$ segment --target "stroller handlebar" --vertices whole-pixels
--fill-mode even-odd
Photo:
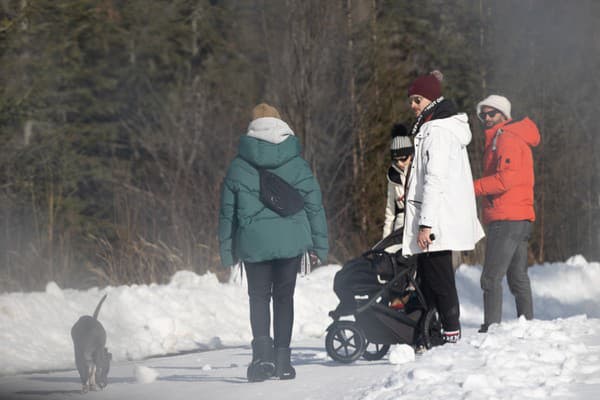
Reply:
[[[388,247],[395,245],[402,245],[403,233],[402,229],[394,231],[384,238],[375,244],[367,253],[374,251],[381,251]],[[434,233],[430,233],[429,238],[431,241],[435,241],[436,237]]]

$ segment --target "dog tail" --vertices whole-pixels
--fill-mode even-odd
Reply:
[[[107,296],[107,294],[105,294],[100,301],[97,306],[94,312],[93,317],[93,318],[97,320],[98,315],[101,307],[103,303]]]

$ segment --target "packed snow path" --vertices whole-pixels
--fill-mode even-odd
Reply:
[[[246,383],[245,372],[251,353],[248,347],[232,348],[149,359],[133,362],[117,362],[112,367],[108,387],[102,391],[87,393],[85,399],[185,399],[262,400],[269,399],[304,400],[364,399],[369,400],[415,399],[595,399],[600,390],[600,320],[581,316],[553,321],[532,321],[518,320],[492,327],[487,335],[468,328],[462,341],[455,345],[445,345],[416,356],[408,346],[395,346],[383,360],[372,362],[361,360],[350,365],[336,363],[327,357],[322,341],[308,340],[294,348],[293,361],[298,373],[297,379],[288,381],[271,380],[259,383]],[[28,374],[0,378],[0,399],[39,399],[58,400],[80,395],[80,382],[76,370]]]

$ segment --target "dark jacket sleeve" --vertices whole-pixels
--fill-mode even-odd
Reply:
[[[302,174],[303,178],[296,186],[304,195],[304,208],[308,218],[311,230],[311,234],[313,243],[313,250],[322,262],[327,260],[329,245],[328,247],[328,232],[325,212],[322,201],[322,196],[320,187],[310,168],[304,161]]]

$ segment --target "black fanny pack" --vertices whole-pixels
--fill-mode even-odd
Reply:
[[[283,217],[294,215],[304,208],[304,201],[302,195],[294,187],[277,175],[263,168],[255,167],[259,173],[260,192],[259,196],[259,200],[267,207]]]

